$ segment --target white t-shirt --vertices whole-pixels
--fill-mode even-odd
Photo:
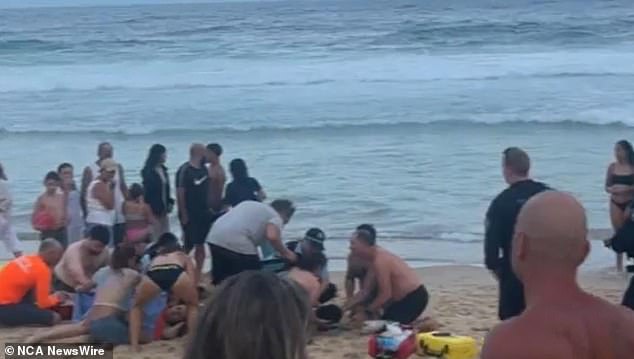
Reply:
[[[266,244],[267,240],[266,235],[266,228],[268,224],[272,224],[278,227],[281,231],[283,227],[283,221],[279,214],[270,206],[266,204],[254,201],[246,201],[241,203],[219,218],[213,225],[208,238],[207,242],[212,244],[240,254],[249,255],[258,255],[257,247]]]

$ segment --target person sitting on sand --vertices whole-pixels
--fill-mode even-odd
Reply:
[[[123,213],[126,219],[126,233],[125,240],[131,243],[136,243],[142,241],[151,236],[153,224],[156,220],[149,205],[144,202],[144,188],[139,184],[135,183],[131,185],[129,192],[129,198],[124,202],[123,209]]]
[[[177,300],[183,301],[187,307],[187,328],[194,328],[197,316],[198,306],[198,294],[195,280],[196,276],[195,267],[191,259],[185,254],[176,237],[170,233],[166,233],[161,236],[156,244],[157,254],[152,260],[148,270],[138,287],[134,297],[130,317],[130,343],[135,351],[141,351],[139,346],[143,315],[143,307],[163,292],[173,294]]]
[[[319,302],[322,304],[328,302],[337,296],[337,288],[333,282],[331,284],[325,251],[324,243],[326,239],[325,233],[320,228],[311,228],[306,233],[304,237],[301,241],[293,241],[285,243],[287,248],[295,252],[298,257],[306,255],[312,255],[316,253],[323,254],[326,259],[326,263],[321,268],[318,278],[320,283],[319,294]]]
[[[96,226],[90,229],[88,238],[81,240],[70,245],[64,254],[60,262],[55,268],[55,276],[57,289],[73,293],[78,293],[74,296],[73,321],[79,321],[92,305],[93,291],[95,284],[91,279],[98,269],[107,265],[109,258],[109,253],[106,247],[109,241],[110,234],[107,228],[103,226]]]
[[[51,268],[59,262],[64,250],[61,244],[56,239],[46,239],[41,242],[38,254],[21,256],[7,263],[0,271],[0,324],[9,326],[38,325],[50,326],[59,323],[61,319],[60,315],[50,309],[69,298],[65,293],[50,294],[50,286],[52,277]]]
[[[376,245],[376,240],[368,230],[358,230],[354,234],[350,242],[351,253],[370,263],[370,269],[375,276],[378,290],[376,298],[369,304],[365,306],[365,311],[372,316],[376,316],[383,310],[381,317],[383,320],[409,324],[418,318],[423,312],[428,304],[429,296],[425,286],[421,284],[418,274],[399,257]],[[351,308],[366,300],[363,296],[359,296],[346,306]]]
[[[57,172],[48,172],[44,180],[45,192],[39,196],[33,208],[32,219],[33,228],[40,232],[40,239],[54,238],[59,241],[65,248],[67,245],[66,222],[67,216],[65,195],[60,191],[61,185],[61,179]]]
[[[281,238],[283,226],[288,223],[294,214],[295,208],[292,202],[287,200],[275,200],[270,205],[253,201],[246,201],[239,204],[217,220],[212,228],[208,237],[213,265],[212,268],[213,284],[217,285],[230,276],[249,270],[260,270],[262,266],[257,248],[267,246],[271,252],[275,251],[283,258],[292,263],[296,260],[296,254],[284,246]]]
[[[576,281],[578,268],[585,260],[590,250],[585,210],[573,196],[559,192],[549,191],[532,197],[523,207],[519,215],[512,245],[512,268],[524,285],[527,308],[522,314],[495,327],[486,340],[482,353],[482,359],[539,359],[546,358],[569,359],[619,359],[630,358],[634,352],[634,313],[626,308],[614,305],[583,291]]]
[[[114,249],[111,258],[110,265],[97,271],[93,277],[93,281],[97,285],[94,302],[81,322],[59,326],[45,332],[29,338],[28,343],[40,343],[46,341],[74,338],[76,342],[82,342],[79,336],[90,335],[90,341],[95,342],[113,344],[128,344],[128,326],[125,318],[134,289],[141,279],[141,274],[135,270],[136,264],[136,254],[133,247],[124,244]]]
[[[12,224],[12,215],[13,199],[9,188],[7,176],[1,163],[0,164],[0,241],[3,241],[7,250],[13,254],[16,258],[22,255],[21,243]]]
[[[289,281],[284,280],[269,272],[248,271],[228,278],[210,297],[198,325],[194,331],[194,336],[188,346],[184,357],[190,359],[306,359],[307,330],[310,308],[305,294]]]

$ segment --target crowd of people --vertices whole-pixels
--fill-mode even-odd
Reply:
[[[40,233],[41,244],[37,254],[24,256],[11,221],[11,198],[6,183],[2,181],[2,238],[16,258],[0,269],[0,324],[56,326],[36,333],[28,341],[33,343],[56,340],[87,341],[114,344],[131,344],[136,350],[145,342],[196,331],[202,283],[207,279],[202,276],[207,248],[211,259],[210,282],[217,288],[245,272],[256,271],[270,273],[298,290],[308,309],[307,320],[313,329],[328,330],[337,324],[347,311],[355,319],[381,318],[406,324],[418,318],[427,306],[429,295],[417,274],[405,261],[377,245],[377,233],[373,225],[365,224],[352,231],[350,260],[360,271],[349,270],[351,280],[359,279],[359,290],[347,285],[345,306],[334,304],[338,289],[330,280],[325,248],[326,234],[320,228],[310,228],[300,241],[283,242],[282,230],[297,210],[291,200],[279,199],[264,203],[267,197],[260,183],[250,175],[244,160],[235,158],[228,167],[233,180],[229,183],[221,161],[223,150],[219,144],[193,144],[190,148],[189,159],[176,170],[173,191],[166,164],[167,150],[159,143],[150,148],[139,183],[126,184],[123,165],[115,161],[112,144],[100,143],[96,161],[85,168],[79,186],[75,185],[73,166],[66,162],[44,176],[44,192],[36,199],[31,219],[32,227]],[[175,210],[183,234],[179,239],[172,233],[168,216]],[[178,318],[165,321],[176,307],[180,309]]]
[[[0,236],[16,258],[0,269],[0,324],[55,326],[35,333],[27,342],[61,341],[130,344],[135,351],[148,342],[190,334],[187,357],[203,357],[212,352],[223,358],[306,358],[306,344],[313,330],[329,330],[347,314],[355,321],[377,319],[411,325],[425,311],[431,296],[416,272],[401,258],[379,245],[377,231],[371,224],[361,224],[352,232],[345,281],[345,302],[341,307],[334,302],[339,288],[331,282],[325,248],[326,234],[320,228],[310,228],[300,241],[283,242],[282,231],[297,210],[293,202],[281,198],[265,204],[266,194],[258,181],[250,177],[245,162],[239,158],[229,163],[233,181],[228,184],[221,160],[223,149],[219,144],[192,144],[188,161],[178,168],[172,192],[164,145],[152,145],[139,182],[127,186],[123,166],[115,161],[110,143],[101,143],[95,163],[85,167],[79,188],[73,183],[73,167],[66,162],[44,177],[44,191],[36,200],[32,216],[33,228],[40,232],[41,242],[37,254],[25,255],[11,223],[11,199],[0,164]],[[590,252],[585,211],[573,196],[562,193],[530,178],[530,158],[526,152],[513,146],[502,153],[503,176],[509,187],[494,199],[486,214],[485,265],[499,282],[499,317],[503,322],[491,332],[483,349],[482,358],[627,358],[634,352],[634,279],[623,299],[623,306],[614,306],[583,291],[576,283],[577,270]],[[623,140],[616,145],[616,162],[607,169],[606,190],[611,196],[611,214],[616,235],[605,243],[619,253],[634,253],[634,222],[631,209],[634,196],[634,149]],[[207,247],[211,258],[210,280],[214,287],[206,304],[201,306],[206,292],[200,290]],[[183,237],[172,234],[168,215],[176,209]],[[249,332],[257,338],[256,353],[240,339]]]

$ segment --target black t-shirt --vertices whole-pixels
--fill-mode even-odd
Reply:
[[[261,190],[261,186],[255,178],[249,177],[243,180],[235,181],[235,180],[228,184],[225,193],[225,198],[224,202],[229,205],[233,207],[244,201],[258,201],[257,193]]]
[[[188,162],[180,167],[176,175],[176,187],[184,189],[185,193],[185,205],[190,219],[206,219],[209,215],[208,197],[209,185],[208,170],[203,166],[196,168]]]
[[[518,215],[523,205],[533,196],[550,188],[542,183],[531,180],[525,180],[512,185],[498,195],[492,202],[486,214],[485,253],[485,261],[486,267],[490,270],[498,270],[504,268],[510,268],[510,252],[514,229]],[[502,255],[500,258],[500,250],[502,250]]]

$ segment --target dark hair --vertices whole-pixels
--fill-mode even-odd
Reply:
[[[153,247],[156,255],[163,255],[179,251],[182,251],[182,248],[177,237],[173,233],[167,232],[160,236],[156,243]]]
[[[142,171],[143,172],[147,170],[152,170],[161,162],[161,158],[167,151],[164,145],[159,144],[155,144],[150,147],[148,155],[144,167]]]
[[[89,239],[98,241],[107,246],[110,240],[110,230],[105,226],[101,225],[97,225],[95,226],[89,230],[88,235]]]
[[[617,145],[623,149],[626,153],[626,159],[628,163],[632,166],[634,166],[634,149],[632,145],[629,141],[625,140],[621,140],[617,142]]]
[[[129,190],[129,194],[131,199],[135,200],[143,196],[144,196],[144,190],[143,186],[137,183],[133,183],[135,184],[132,184]]]
[[[327,263],[327,259],[324,253],[319,251],[317,251],[308,255],[306,254],[299,256],[296,266],[300,269],[307,271],[313,272],[317,270],[321,269],[325,267]]]
[[[515,147],[511,147],[503,150],[504,160],[504,166],[508,168],[515,174],[519,176],[528,176],[530,169],[530,159],[527,153],[523,150],[519,148]]]
[[[62,172],[64,169],[69,168],[73,169],[73,168],[72,164],[65,162],[61,164],[60,164],[57,169],[58,174]]]
[[[375,246],[376,244],[376,237],[371,234],[372,233],[364,229],[362,229],[356,231],[356,238],[360,240],[370,246]]]
[[[271,206],[277,213],[285,215],[290,218],[294,214],[295,210],[295,208],[293,204],[290,200],[282,199],[276,199],[278,200],[274,200],[271,204]]]
[[[233,179],[237,181],[245,179],[249,177],[248,169],[244,160],[239,158],[235,159],[230,162],[230,171],[232,175]]]
[[[221,156],[223,152],[223,151],[222,147],[219,144],[215,143],[211,143],[206,146],[207,150],[211,151],[212,152],[217,156]]]
[[[374,242],[376,242],[376,238],[377,234],[375,227],[371,224],[361,224],[355,229],[358,231],[363,230],[369,233],[371,236]]]
[[[306,359],[307,327],[310,308],[307,296],[298,286],[288,281],[281,279],[273,273],[257,271],[247,271],[229,278],[222,283],[208,300],[186,352],[185,359],[206,359],[212,356],[217,359]],[[247,337],[249,345],[244,344]]]
[[[121,244],[114,249],[110,258],[110,267],[114,270],[120,270],[124,268],[129,268],[128,262],[136,257],[136,252],[133,246],[126,244]]]
[[[0,162],[0,179],[5,180],[7,180],[7,177],[5,172],[4,169],[3,165]]]
[[[61,179],[58,173],[54,171],[51,171],[47,173],[44,180],[45,182],[51,180],[58,182],[61,182]]]

